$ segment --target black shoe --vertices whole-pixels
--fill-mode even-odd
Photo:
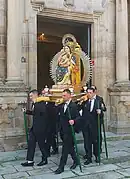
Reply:
[[[78,165],[75,161],[72,166],[70,168],[71,170],[75,169]]]
[[[100,155],[102,152],[102,147],[100,150]]]
[[[96,164],[97,163],[99,163],[99,160],[97,156],[95,159]]]
[[[92,163],[92,160],[86,160],[84,163],[84,165],[90,165],[88,164]]]
[[[62,174],[60,173],[64,172],[64,168],[60,168],[60,167],[53,173],[58,174]]]
[[[87,155],[85,155],[84,154],[83,159],[87,159]]]
[[[55,155],[58,154],[58,150],[53,150],[51,153],[51,155]]]
[[[27,162],[23,163],[20,164],[24,167],[30,167],[34,166],[34,162],[29,163]]]
[[[42,166],[48,164],[48,162],[47,158],[45,159],[46,158],[42,158],[42,161],[38,164],[36,165],[38,166]]]

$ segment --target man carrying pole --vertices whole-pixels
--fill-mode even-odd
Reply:
[[[26,114],[34,116],[33,117],[33,123],[31,128],[29,132],[28,145],[27,153],[26,162],[20,164],[24,167],[30,167],[34,165],[34,157],[36,145],[36,143],[38,143],[40,150],[42,154],[42,161],[37,165],[39,166],[46,165],[48,162],[47,157],[48,157],[47,155],[45,142],[46,138],[47,122],[47,115],[48,117],[46,103],[43,101],[41,101],[37,102],[38,95],[38,91],[34,89],[29,92],[30,99],[33,103],[32,108],[32,110],[28,110],[24,109],[24,112],[26,112]]]
[[[100,121],[100,154],[102,151],[102,128],[103,126],[103,130],[104,140],[105,146],[106,158],[108,158],[108,152],[107,148],[106,135],[105,131],[104,116],[104,111],[105,113],[107,109],[103,99],[101,96],[97,95],[97,87],[93,85],[92,84],[92,88],[95,90],[96,98],[97,99],[100,101],[102,110],[101,112],[102,112],[100,116],[99,115]]]
[[[84,141],[86,152],[86,159],[87,159],[84,163],[84,165],[88,165],[88,164],[92,163],[92,144],[93,146],[93,153],[95,156],[95,160],[98,164],[100,161],[99,151],[100,152],[98,140],[100,143],[98,136],[99,136],[98,129],[98,116],[100,116],[102,112],[101,103],[96,97],[95,91],[94,89],[89,87],[87,90],[88,96],[88,100],[85,101],[81,104],[80,109],[82,109],[83,112],[82,113],[81,122],[82,128],[84,135]]]
[[[64,167],[66,164],[68,156],[68,154],[70,154],[73,160],[73,165],[69,168],[71,169],[75,169],[77,167],[78,163],[77,156],[74,147],[74,142],[72,134],[72,130],[71,125],[76,124],[76,121],[80,119],[80,117],[77,106],[73,101],[72,103],[71,95],[71,91],[69,89],[65,89],[63,92],[63,95],[62,95],[64,102],[58,106],[57,106],[59,114],[60,120],[59,118],[63,134],[63,138],[62,155],[60,161],[59,167],[58,168],[55,172],[55,174],[59,174],[63,172],[64,172]],[[71,118],[73,120],[70,120],[70,117],[68,113],[68,107],[70,112]],[[75,125],[74,126],[75,128]]]

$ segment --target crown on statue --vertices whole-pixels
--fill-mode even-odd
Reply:
[[[69,46],[71,50],[72,53],[79,53],[81,51],[81,47],[80,46],[77,42],[67,41],[65,44],[65,46]]]
[[[75,37],[71,34],[68,34],[64,35],[64,36],[62,40],[63,47],[64,46],[69,46],[71,50],[72,53],[79,53],[81,51],[81,47],[80,46],[77,42]]]

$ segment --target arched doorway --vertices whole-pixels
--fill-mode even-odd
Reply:
[[[44,88],[45,85],[52,86],[53,84],[53,82],[49,74],[49,66],[50,62],[55,54],[61,50],[62,46],[62,38],[65,34],[70,33],[74,35],[76,37],[77,41],[81,46],[83,51],[87,53],[89,52],[89,56],[91,53],[91,26],[90,24],[80,23],[79,23],[75,21],[64,20],[56,19],[46,18],[42,16],[38,16],[37,26],[38,28],[38,33],[37,52],[37,58],[38,56],[37,63],[37,86],[39,90],[42,88]]]

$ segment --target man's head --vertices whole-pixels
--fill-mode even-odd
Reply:
[[[69,89],[65,89],[63,92],[62,96],[64,101],[65,101],[65,102],[70,100],[71,98],[71,91]]]
[[[87,89],[88,98],[91,99],[95,96],[96,92],[95,94],[95,89],[91,87]]]
[[[94,85],[92,85],[91,88],[92,88],[96,91],[94,92],[97,92],[97,87]]]
[[[29,93],[29,96],[31,101],[35,101],[38,96],[38,92],[35,88],[33,91],[32,89]]]

